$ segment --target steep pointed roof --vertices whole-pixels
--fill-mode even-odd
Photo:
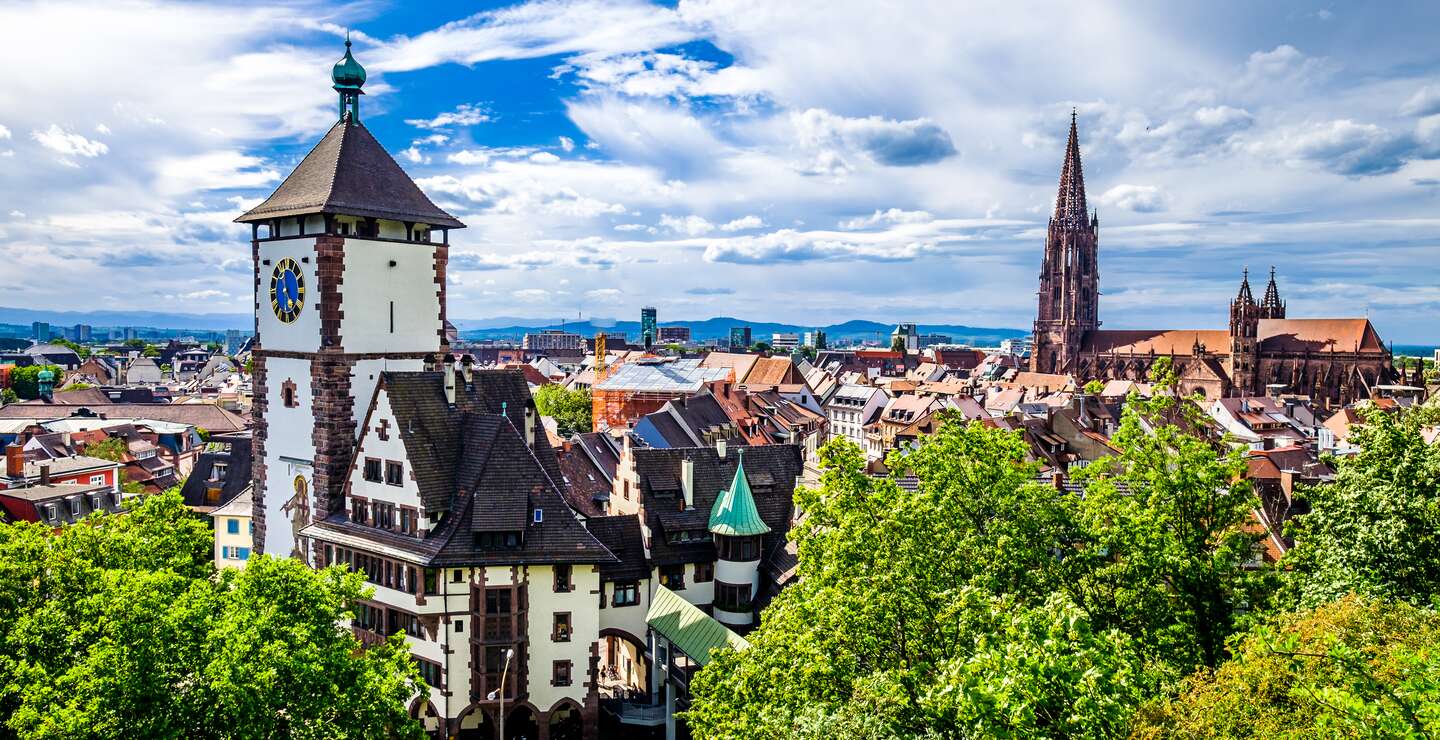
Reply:
[[[1262,302],[1262,308],[1279,310],[1282,306],[1278,293],[1278,288],[1275,279],[1275,268],[1272,266],[1270,270],[1270,277]]]
[[[414,222],[448,228],[463,228],[464,224],[435,205],[385,150],[364,125],[347,116],[335,124],[269,198],[237,219],[241,223],[312,214],[339,214]]]
[[[1236,299],[1237,303],[1245,303],[1254,304],[1253,294],[1248,279],[1248,267],[1242,272],[1242,282]]]
[[[1072,117],[1065,157],[1061,173],[1055,209],[1053,216],[1054,220],[1072,224],[1085,224],[1088,220],[1088,211],[1078,138],[1076,115],[1072,110]]]
[[[758,510],[748,481],[744,472],[743,448],[740,453],[741,457],[731,486],[718,497],[713,505],[708,524],[709,531],[715,534],[731,536],[749,536],[766,534],[772,530],[761,517]]]

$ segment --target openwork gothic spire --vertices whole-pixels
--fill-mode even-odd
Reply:
[[[1278,293],[1278,289],[1275,279],[1275,268],[1271,265],[1269,282],[1266,288],[1261,304],[1261,318],[1278,319],[1285,318],[1285,304],[1281,300]]]
[[[1242,278],[1242,283],[1240,287],[1236,302],[1240,304],[1254,304],[1253,294],[1248,279],[1248,267],[1243,269]]]
[[[1089,223],[1088,211],[1078,139],[1076,112],[1072,108],[1072,118],[1066,152],[1061,174],[1053,219],[1060,224],[1079,226]]]

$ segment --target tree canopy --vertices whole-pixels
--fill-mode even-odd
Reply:
[[[64,373],[63,369],[55,365],[32,365],[23,367],[16,367],[11,370],[11,387],[19,399],[35,399],[39,397],[38,375],[43,370],[49,369],[54,375],[54,382],[58,384]]]
[[[587,433],[592,431],[592,405],[590,392],[586,389],[574,389],[568,390],[557,384],[542,385],[536,390],[534,397],[537,409],[541,415],[552,417],[556,420],[559,434],[566,437],[575,433]]]
[[[361,576],[336,567],[317,572],[294,560],[256,557],[243,569],[215,573],[211,560],[212,536],[206,524],[189,512],[175,491],[136,499],[130,512],[117,516],[100,513],[52,534],[48,527],[27,523],[0,525],[0,711],[7,729],[18,737],[279,738],[421,737],[421,727],[407,716],[404,702],[424,687],[400,637],[364,650],[353,635],[339,626],[351,620],[351,604],[368,594]]]
[[[1287,560],[1294,573],[1295,600],[1311,607],[1351,592],[1427,605],[1440,590],[1440,446],[1426,443],[1420,426],[1433,420],[1429,409],[1414,410],[1398,417],[1372,408],[1364,411],[1364,423],[1352,427],[1349,443],[1360,448],[1356,455],[1332,460],[1337,475],[1333,484],[1306,487],[1300,491],[1312,510],[1294,520],[1291,531],[1297,543]]]

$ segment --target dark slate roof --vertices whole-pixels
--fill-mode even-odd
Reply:
[[[594,517],[586,522],[589,531],[598,539],[618,558],[618,562],[600,565],[599,570],[602,581],[632,581],[647,578],[651,571],[646,558],[641,524],[637,515]]]
[[[611,437],[604,431],[594,433],[585,433],[576,435],[577,445],[582,448],[591,461],[605,476],[608,481],[613,481],[619,462],[619,450]]]
[[[467,434],[480,435],[487,432],[492,438],[498,425],[467,421],[474,414],[505,415],[517,431],[524,428],[527,407],[533,409],[533,400],[522,373],[512,370],[478,370],[473,372],[471,384],[457,383],[456,406],[446,405],[442,374],[438,372],[384,372],[380,384],[387,394],[426,509],[449,510],[459,482],[477,480],[479,460],[461,457],[461,444]],[[535,454],[546,473],[559,484],[563,480],[538,413],[533,413],[532,418],[536,443]],[[480,444],[477,439],[467,444]]]
[[[212,443],[229,443],[229,452],[202,452],[198,457],[182,488],[181,493],[186,505],[192,507],[216,507],[229,503],[244,491],[251,484],[252,460],[251,436],[247,433],[232,435],[215,435],[210,438]],[[226,480],[222,483],[219,503],[207,501],[206,495],[215,462],[227,463]]]
[[[740,456],[733,449],[722,459],[713,447],[663,449],[631,449],[651,530],[651,557],[656,565],[706,561],[715,559],[715,548],[706,531],[710,512],[721,493],[731,485]],[[765,445],[745,448],[745,466],[759,515],[772,531],[762,539],[762,552],[773,552],[789,531],[795,483],[802,470],[802,453],[796,445]],[[669,480],[680,480],[681,461],[686,459],[694,461],[694,500],[691,509],[680,511],[680,492],[663,490]],[[704,540],[670,544],[666,533],[697,530],[705,534]],[[661,482],[662,489],[652,488],[652,482]]]
[[[597,502],[608,500],[611,489],[611,483],[578,443],[567,443],[568,449],[558,451],[558,461],[562,476],[561,486],[571,507],[586,517],[600,517],[605,515]]]
[[[337,122],[268,199],[235,220],[243,223],[258,222],[276,218],[314,214],[340,214],[415,222],[450,228],[463,228],[464,224],[434,205],[362,124],[347,117]]]
[[[340,513],[315,526],[313,535],[324,541],[326,534],[356,536],[411,552],[431,565],[554,563],[610,563],[615,558],[575,517],[561,493],[558,467],[537,413],[533,414],[535,449],[526,446],[523,430],[527,407],[534,408],[523,376],[515,370],[474,371],[472,382],[457,384],[455,406],[446,404],[441,372],[385,372],[377,388],[386,392],[425,507],[447,512],[435,529],[423,541],[353,523]],[[513,550],[483,550],[476,547],[476,532],[515,531],[524,533],[521,548]],[[534,511],[543,511],[541,523],[533,522]]]

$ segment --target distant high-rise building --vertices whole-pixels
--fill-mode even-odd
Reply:
[[[785,351],[790,351],[796,349],[800,346],[800,335],[795,333],[773,333],[771,337],[771,347],[776,350]]]
[[[643,307],[641,310],[641,341],[643,346],[647,349],[651,347],[658,339],[657,322],[657,310],[653,307]]]
[[[750,347],[752,343],[752,334],[751,327],[747,326],[730,327],[729,342],[731,349],[746,349]]]
[[[123,339],[127,341],[137,339],[138,337],[138,330],[134,327],[123,327]]]
[[[803,346],[810,347],[819,350],[827,349],[827,337],[823,330],[816,329],[812,331],[804,333],[802,342]]]
[[[50,325],[46,322],[32,322],[32,338],[37,342],[45,342],[49,340],[51,336],[50,329]]]
[[[948,335],[936,333],[928,333],[918,335],[918,346],[922,349],[936,345],[944,345],[952,343],[952,337]]]
[[[522,348],[527,350],[554,351],[566,350],[579,351],[583,350],[585,346],[584,338],[580,334],[558,330],[544,330],[537,333],[526,333],[522,340]]]
[[[92,326],[87,324],[76,324],[73,329],[74,333],[74,340],[81,343],[90,342],[92,338]]]
[[[687,326],[658,327],[658,342],[662,344],[677,343],[683,344],[691,342],[692,338],[691,329]]]
[[[238,330],[231,329],[225,331],[225,351],[228,356],[233,356],[239,353],[248,338],[248,333]]]

